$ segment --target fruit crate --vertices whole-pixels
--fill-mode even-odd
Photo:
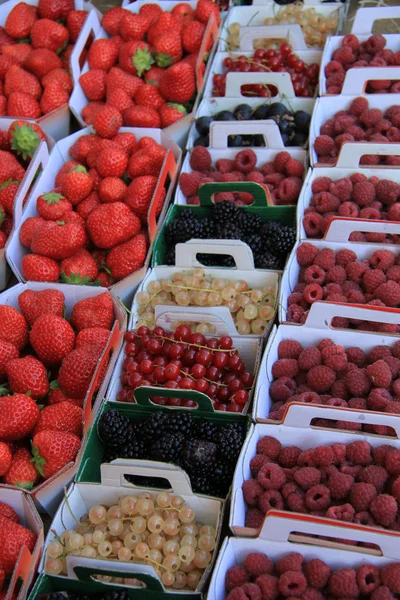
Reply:
[[[196,77],[197,83],[197,95],[191,113],[164,129],[163,132],[181,147],[185,148],[188,132],[200,99],[202,95],[203,88],[209,74],[213,56],[216,48],[218,36],[218,27],[213,17],[207,24],[202,46],[199,52]],[[81,127],[87,127],[86,123],[82,117],[82,111],[88,102],[79,81],[80,75],[88,71],[89,67],[86,60],[82,70],[79,65],[80,56],[90,37],[94,35],[95,39],[109,39],[108,35],[102,27],[99,20],[95,14],[91,13],[82,30],[78,41],[71,56],[71,62],[73,70],[74,88],[70,100],[69,106]],[[123,7],[133,13],[138,13],[141,5],[152,2],[138,1]],[[213,45],[208,54],[207,64],[205,72],[201,74],[200,67],[203,63],[206,52],[206,47],[210,40],[213,40]],[[164,0],[162,4],[163,9],[171,10],[179,3],[171,0]],[[196,0],[189,0],[188,4],[194,9],[197,4]]]
[[[97,503],[108,505],[117,504],[119,498],[132,492],[136,494],[166,490],[156,486],[161,477],[167,484],[169,491],[182,497],[195,512],[200,521],[215,528],[217,547],[221,531],[224,509],[223,501],[211,498],[200,497],[193,493],[187,476],[182,470],[171,467],[166,469],[164,463],[142,463],[123,460],[121,463],[101,464],[99,478],[93,481],[86,481],[79,475],[67,492],[55,515],[49,532],[46,538],[43,554],[39,567],[39,573],[45,573],[46,549],[51,541],[61,535],[64,530],[76,528],[76,520],[86,515],[91,507]],[[144,564],[82,557],[69,555],[66,559],[67,569],[67,580],[76,579],[91,580],[91,574],[101,572],[107,575],[138,579],[144,583],[150,582],[151,591],[166,592],[153,566]],[[211,562],[205,570],[198,586],[190,596],[200,598],[217,554],[215,550]],[[137,483],[133,486],[126,478],[127,474],[135,478]],[[171,595],[180,594],[180,590],[167,590]],[[156,483],[155,487],[148,483],[143,483],[144,479]],[[63,582],[66,578],[60,575],[59,579]]]
[[[277,423],[268,418],[271,410],[272,402],[270,395],[270,387],[275,378],[272,374],[272,366],[278,358],[278,348],[281,341],[293,339],[299,341],[305,348],[317,344],[323,339],[329,337],[335,344],[339,344],[346,348],[356,346],[367,352],[379,344],[386,345],[393,345],[399,338],[395,335],[335,329],[331,327],[332,319],[337,316],[354,319],[362,319],[370,322],[393,323],[400,323],[400,317],[398,313],[376,307],[354,306],[342,304],[316,302],[311,307],[306,324],[300,327],[296,324],[286,323],[274,328],[267,343],[261,362],[254,395],[254,404],[253,415],[256,423]],[[340,414],[346,414],[350,418],[352,414],[364,415],[369,415],[371,411],[354,411],[348,408],[340,408]],[[372,413],[376,416],[380,413]],[[387,415],[382,415],[385,419]]]
[[[325,177],[330,178],[335,182],[340,179],[349,177],[358,172],[358,159],[357,155],[350,155],[345,162],[340,156],[339,161],[340,165],[333,168],[329,168],[309,169],[301,191],[297,206],[297,228],[299,239],[311,241],[319,238],[313,238],[308,236],[304,228],[303,221],[306,209],[309,208],[311,200],[314,195],[312,191],[313,182],[320,177]],[[322,239],[329,239],[329,241],[346,243],[349,242],[349,236],[352,232],[360,231],[365,224],[365,220],[360,218],[344,217],[337,215],[331,218],[329,225]],[[397,173],[397,169],[386,168],[388,169],[362,168],[362,174],[369,179],[375,177],[392,181],[400,184],[400,177]],[[369,232],[385,232],[395,234],[400,235],[400,223],[392,221],[378,220],[369,220]]]
[[[36,509],[32,500],[25,492],[20,489],[10,489],[0,486],[0,501],[7,504],[12,507],[19,517],[21,525],[31,530],[37,537],[32,553],[27,547],[22,548],[12,574],[7,588],[5,594],[4,600],[24,600],[27,594],[34,577],[43,547],[44,539],[43,523]]]
[[[48,114],[43,116],[36,120],[45,133],[52,137],[56,141],[60,140],[67,136],[71,132],[70,123],[70,113],[68,104],[64,104],[57,109]],[[8,14],[13,8],[19,4],[19,0],[8,0],[0,4],[0,26],[4,27]],[[74,0],[74,9],[87,11],[89,16],[90,13],[101,15],[100,11],[97,10],[89,0]],[[26,4],[33,6],[38,6],[39,0],[26,0]],[[80,35],[76,43],[79,44]],[[72,71],[72,62],[71,69]]]
[[[156,129],[130,128],[121,128],[120,132],[133,132],[138,139],[145,136],[153,138],[156,142],[162,144],[168,151],[161,170],[156,188],[147,217],[147,221],[150,240],[150,247],[143,267],[123,280],[110,287],[125,303],[129,303],[135,289],[145,275],[150,261],[152,247],[158,228],[162,222],[174,187],[179,168],[181,157],[181,149],[163,131]],[[38,196],[55,188],[55,179],[58,171],[64,163],[71,159],[69,149],[79,137],[93,133],[91,127],[77,132],[57,143],[51,155],[47,167],[31,192],[22,218],[12,235],[6,252],[8,261],[18,280],[24,282],[21,265],[22,258],[30,252],[19,242],[19,235],[20,227],[26,218],[37,215],[36,206],[36,200]],[[155,214],[159,195],[165,185],[168,185],[162,210],[157,221]]]
[[[264,553],[274,562],[290,553],[300,553],[306,560],[319,559],[325,562],[334,570],[348,568],[356,569],[364,565],[373,565],[380,568],[399,560],[398,536],[386,532],[382,533],[372,530],[361,530],[356,525],[335,520],[295,513],[288,515],[279,511],[271,511],[265,521],[257,539],[247,537],[239,538],[226,538],[223,542],[209,587],[208,600],[225,600],[227,593],[225,587],[225,575],[229,568],[242,563],[249,553],[258,552]],[[373,544],[379,548],[378,553],[355,545],[359,542]],[[349,541],[354,542],[349,546]]]
[[[389,445],[396,449],[400,448],[399,429],[396,416],[388,414],[342,409],[335,407],[298,403],[293,403],[288,408],[283,421],[278,424],[256,424],[247,438],[238,461],[234,479],[229,521],[229,526],[234,535],[240,537],[257,537],[258,529],[245,526],[245,520],[247,509],[242,490],[243,482],[252,478],[250,466],[250,461],[257,453],[256,449],[258,441],[265,436],[270,436],[278,439],[281,443],[283,448],[289,446],[296,446],[303,450],[323,445],[340,444],[348,444],[358,441],[365,441],[375,448],[382,445]],[[359,432],[350,432],[337,429],[318,428],[312,427],[312,420],[319,419],[340,419],[356,423],[390,426],[395,429],[396,437],[381,436]],[[382,532],[382,528],[378,526],[371,526],[358,525],[358,529]],[[290,519],[293,513],[289,510],[282,510]],[[335,500],[336,505],[344,504],[345,500]],[[393,534],[398,537],[399,533]]]
[[[95,297],[105,292],[110,294],[113,301],[115,320],[108,343],[100,358],[84,401],[83,414],[83,429],[86,434],[92,422],[94,414],[92,410],[94,404],[95,390],[99,382],[100,375],[106,363],[109,362],[96,397],[103,397],[106,390],[122,344],[126,327],[126,314],[124,308],[114,295],[100,287],[87,287],[76,285],[67,285],[48,283],[31,282],[24,284],[19,283],[0,295],[0,303],[19,309],[18,296],[27,289],[38,291],[49,289],[56,289],[62,292],[65,298],[66,315],[70,315],[73,307],[78,301],[86,298]],[[62,497],[64,487],[70,483],[74,477],[80,460],[80,456],[83,444],[74,463],[69,463],[54,475],[27,492],[32,498],[40,510],[53,515]],[[14,489],[4,484],[7,489]]]
[[[256,168],[261,167],[265,162],[273,161],[278,152],[287,151],[291,157],[300,161],[306,170],[308,165],[306,150],[285,147],[277,125],[274,121],[269,120],[261,121],[246,121],[228,122],[218,121],[212,122],[210,128],[210,142],[209,151],[213,164],[221,158],[232,159],[244,148],[228,147],[228,139],[230,135],[241,134],[254,134],[263,135],[266,144],[266,148],[252,148],[257,157]],[[266,186],[252,182],[239,182],[235,186],[235,191],[250,191],[254,197],[254,208],[257,202],[258,207],[275,206]],[[201,185],[204,194],[210,195],[210,190],[214,193],[221,191],[234,190],[226,187],[226,183],[211,183]],[[182,191],[178,180],[174,201],[174,204],[187,205],[187,200]],[[182,165],[181,173],[191,173],[193,170],[190,164],[190,154],[187,153]],[[252,190],[248,187],[251,183]]]

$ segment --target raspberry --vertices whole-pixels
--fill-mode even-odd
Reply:
[[[316,589],[310,587],[309,586],[303,594],[302,597],[303,600],[324,600],[324,596],[321,592]],[[318,516],[324,516],[322,515],[315,515]]]
[[[359,589],[362,594],[372,594],[373,591],[379,587],[380,583],[380,576],[378,568],[372,565],[362,565],[357,571],[356,578]]]
[[[318,284],[314,283],[307,286],[306,287],[304,291],[304,297],[306,301],[310,304],[319,301],[323,299],[323,292],[322,288]]]
[[[273,161],[274,170],[279,173],[280,173],[284,174],[286,169],[286,165],[291,159],[291,158],[290,154],[286,151],[282,151],[282,152],[277,153]]]
[[[398,283],[400,282],[400,266],[396,265],[391,267],[387,270],[386,275],[389,280],[392,280]]]
[[[364,97],[358,97],[353,100],[350,105],[348,111],[351,114],[356,116],[360,116],[364,111],[368,109],[369,103],[368,105],[368,100]]]
[[[233,167],[234,161],[230,159],[218,159],[215,164],[216,167],[220,173],[230,173],[233,169]]]
[[[230,568],[226,573],[225,580],[225,584],[226,588],[230,591],[250,581],[250,577],[248,572],[241,566],[237,565]]]
[[[263,600],[275,600],[278,596],[279,592],[278,591],[278,578],[272,575],[268,574],[264,574],[256,578],[255,583],[261,588],[262,596]]]
[[[322,216],[317,213],[309,213],[304,216],[303,221],[303,226],[307,237],[313,238],[320,237],[321,230],[320,226],[322,221]]]
[[[307,284],[315,284],[322,285],[325,280],[325,272],[322,268],[317,265],[312,265],[306,269],[304,273],[304,278]]]
[[[259,507],[264,514],[266,514],[271,510],[282,510],[285,508],[283,499],[281,495],[276,489],[270,489],[263,492],[259,499]]]
[[[247,149],[241,151],[237,153],[234,159],[234,163],[233,165],[234,169],[243,173],[249,173],[254,170],[257,161],[257,157],[255,153],[252,149],[247,148]]]
[[[298,359],[298,364],[301,370],[308,371],[313,367],[321,364],[322,360],[321,353],[316,347],[310,347],[303,350],[300,355]]]
[[[182,173],[179,179],[179,183],[182,192],[186,198],[196,195],[202,176],[201,172],[194,171],[190,173]]]
[[[314,451],[314,461],[316,466],[326,466],[331,465],[334,459],[334,455],[332,449],[328,446],[317,446]]]
[[[353,507],[348,503],[338,506],[332,506],[328,509],[326,513],[326,517],[341,521],[352,522],[355,512]]]
[[[279,343],[278,350],[278,359],[288,358],[293,359],[297,359],[301,353],[303,349],[302,345],[298,341],[294,340],[284,340]]]
[[[317,468],[313,467],[303,467],[296,471],[294,475],[294,479],[305,491],[320,483],[321,477],[321,472]]]
[[[288,177],[280,183],[277,191],[277,195],[279,199],[278,204],[286,204],[295,203],[298,199],[302,186],[302,180],[296,177]]]
[[[331,191],[330,188],[332,181],[329,177],[317,177],[312,183],[311,189],[313,194],[316,194],[323,191]]]
[[[300,453],[298,460],[298,465],[307,467],[309,466],[313,466],[315,465],[314,460],[314,449],[308,449]]]
[[[368,483],[361,482],[354,485],[350,491],[350,501],[356,511],[356,512],[367,511],[371,503],[377,495],[376,489],[372,484]]]
[[[245,593],[244,586],[240,586],[233,589],[227,596],[227,600],[249,600],[249,596]],[[244,584],[247,585],[253,585],[251,584]],[[261,592],[260,595],[261,597]]]
[[[362,207],[367,206],[374,201],[376,193],[373,184],[368,181],[363,181],[355,184],[353,188],[352,199],[357,205]]]
[[[368,397],[367,402],[367,406],[369,410],[384,411],[386,407],[391,400],[392,399],[390,395],[387,391],[382,389],[377,388],[372,390]]]
[[[208,171],[212,165],[212,161],[211,156],[207,148],[200,146],[196,146],[192,151],[190,155],[190,167],[194,170],[202,172]]]
[[[336,375],[334,371],[328,367],[320,365],[312,367],[307,374],[307,382],[313,390],[319,393],[327,392],[333,384],[336,378]]]
[[[379,494],[373,501],[370,506],[370,511],[377,523],[385,527],[389,527],[395,519],[397,514],[397,509],[398,509],[396,500],[388,494]]]
[[[348,372],[345,378],[346,385],[349,391],[352,396],[361,397],[369,393],[371,388],[371,384],[369,379],[366,373],[361,369],[353,369],[352,371]]]
[[[317,559],[311,559],[305,566],[304,571],[307,581],[308,585],[313,588],[319,589],[323,589],[327,585],[329,578],[331,574],[331,569],[326,563],[321,560],[316,558]]]
[[[325,135],[320,135],[316,137],[314,144],[314,149],[318,156],[322,156],[329,155],[335,150],[335,143],[331,136]]]
[[[378,447],[373,449],[373,458],[374,464],[381,465],[379,466],[384,466],[386,461],[387,454],[393,450],[393,446],[389,445],[382,445]]]
[[[377,183],[376,188],[376,198],[384,204],[391,204],[396,202],[400,194],[400,185],[392,180],[382,179]]]
[[[352,262],[347,264],[345,268],[348,279],[353,282],[360,283],[363,275],[368,269],[368,265],[364,262],[355,261],[357,262]]]
[[[275,490],[279,490],[283,486],[286,481],[286,476],[282,468],[278,464],[272,463],[265,463],[261,468],[258,473],[257,478],[258,481],[263,488],[269,490],[271,489]]]
[[[263,465],[270,461],[269,457],[266,456],[261,454],[258,454],[252,458],[250,462],[250,469],[253,476],[256,476],[259,471]]]
[[[286,377],[281,377],[273,382],[270,388],[270,396],[273,401],[282,401],[284,402],[293,395],[296,384],[294,380],[290,378]]]
[[[399,221],[400,219],[400,205],[397,203],[390,206],[388,212],[388,219],[391,221]]]
[[[386,41],[385,37],[379,34],[375,34],[371,36],[370,36],[366,42],[365,47],[368,53],[374,55],[380,52],[384,49],[386,45]]]
[[[262,454],[267,456],[273,460],[277,458],[281,449],[281,444],[279,440],[273,437],[269,436],[265,436],[259,440],[257,444],[257,454]]]
[[[330,490],[331,494],[334,499],[341,500],[345,499],[349,493],[351,488],[354,483],[354,479],[351,475],[347,475],[336,471],[330,474],[328,482],[328,486]]]
[[[298,374],[299,370],[299,366],[297,360],[293,359],[279,359],[272,365],[272,373],[273,377],[277,379],[281,377],[294,377]]]
[[[382,284],[386,282],[386,276],[381,269],[370,269],[365,272],[363,276],[363,282],[365,289],[367,293],[372,293]]]
[[[328,78],[335,74],[339,73],[340,74],[344,74],[344,69],[342,63],[336,60],[332,60],[326,65],[325,70],[324,72],[326,77]]]
[[[392,449],[394,450],[390,452],[386,455],[385,466],[388,472],[392,475],[400,475],[400,450],[396,449]]]
[[[343,597],[353,598],[357,597],[359,593],[356,577],[356,573],[353,569],[345,568],[336,571],[329,577],[328,588],[330,593],[337,598],[345,598]]]
[[[243,566],[252,577],[258,577],[264,574],[272,574],[274,566],[272,561],[267,555],[262,553],[255,552],[247,555],[244,561]]]
[[[252,508],[247,511],[245,521],[245,527],[253,529],[259,529],[261,526],[265,518],[265,516],[262,511],[257,508]]]
[[[334,266],[335,266],[335,254],[333,250],[329,248],[325,248],[320,250],[316,256],[314,260],[314,265],[317,265],[323,269],[327,270]]]
[[[294,512],[299,512],[303,513],[308,511],[305,502],[305,493],[301,490],[289,495],[286,500],[287,505],[289,509]]]
[[[357,465],[367,466],[372,463],[371,451],[371,447],[369,443],[365,441],[356,441],[351,443],[347,445],[346,452],[346,458],[351,461]]]
[[[305,499],[307,507],[311,510],[324,510],[328,508],[330,504],[331,497],[330,493],[329,488],[322,484],[318,484],[309,489],[306,493]]]
[[[360,473],[358,477],[359,481],[364,483],[373,485],[378,493],[382,492],[388,478],[388,474],[386,470],[383,466],[375,465],[369,465],[363,469]]]
[[[352,126],[348,127],[347,132],[348,133],[353,136],[356,142],[357,141],[361,141],[365,140],[366,136],[365,132],[364,131],[360,126],[356,125],[350,125]]]
[[[385,566],[381,569],[381,576],[382,582],[385,586],[389,587],[390,591],[396,594],[400,593],[400,563],[394,563],[389,565]]]
[[[362,511],[360,512],[355,514],[354,517],[353,522],[357,524],[369,526],[376,526],[376,523],[371,514],[367,511]]]
[[[341,266],[344,267],[348,264],[357,260],[357,256],[352,250],[346,249],[342,249],[337,252],[335,257],[336,263],[337,266]]]
[[[373,268],[378,268],[385,271],[394,265],[396,260],[396,255],[392,251],[386,250],[376,250],[371,256],[369,260],[370,264]]]
[[[312,265],[316,256],[319,252],[318,248],[307,242],[304,242],[297,248],[296,253],[297,260],[299,265],[306,267]]]
[[[343,284],[345,281],[347,276],[344,267],[339,266],[335,266],[335,267],[330,268],[326,274],[326,280],[327,282],[331,282],[339,284]]]
[[[368,356],[368,359],[369,363],[373,363],[378,360],[382,359],[386,356],[390,356],[392,355],[392,351],[390,347],[391,346],[382,345],[378,345],[380,346],[375,346],[370,352]]]
[[[397,477],[393,483],[391,492],[394,497],[398,503],[400,500],[400,477]]]
[[[334,456],[334,461],[333,461],[335,464],[342,463],[345,459],[346,448],[344,444],[336,443],[331,446]]]
[[[287,554],[282,558],[277,561],[275,565],[276,572],[281,576],[288,572],[302,572],[302,566],[304,558],[300,553],[293,552]]]
[[[258,481],[252,479],[245,481],[242,485],[242,490],[244,499],[246,503],[250,506],[257,506],[259,497],[264,491],[262,487]]]
[[[359,116],[360,122],[366,126],[367,128],[375,126],[377,123],[383,119],[383,115],[381,110],[379,109],[368,109],[364,111],[363,111],[361,115]]]
[[[377,388],[387,388],[391,385],[392,375],[390,368],[383,360],[379,360],[370,365],[367,368],[367,374],[371,381],[373,386]]]
[[[287,176],[290,177],[295,177],[302,178],[304,174],[304,165],[299,160],[292,158],[290,158],[285,164],[285,171]]]
[[[282,173],[275,172],[266,176],[265,177],[264,182],[272,185],[274,189],[278,187],[281,182],[284,181],[285,177]]]
[[[394,281],[390,280],[387,282],[382,284],[375,290],[375,294],[376,298],[382,301],[386,306],[391,307],[397,307],[400,303],[400,285]]]
[[[316,209],[319,214],[336,213],[340,205],[340,200],[335,196],[329,192],[320,192],[313,197],[313,205]]]
[[[281,449],[277,459],[280,466],[284,468],[291,468],[297,465],[298,456],[302,453],[301,449],[295,446],[289,446]]]
[[[307,586],[307,582],[305,576],[301,572],[297,571],[287,571],[280,577],[278,587],[279,591],[282,595],[286,597],[291,596],[301,596],[305,590]]]

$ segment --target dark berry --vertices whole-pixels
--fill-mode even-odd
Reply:
[[[196,121],[196,129],[200,136],[207,136],[209,133],[210,125],[213,120],[213,117],[209,116],[201,116],[203,117],[199,117]]]
[[[237,120],[250,120],[252,112],[252,108],[247,104],[239,104],[235,109],[233,114]]]

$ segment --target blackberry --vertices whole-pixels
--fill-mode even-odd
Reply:
[[[213,214],[215,221],[221,224],[231,222],[236,220],[239,214],[239,209],[233,202],[227,201],[222,201],[214,204],[213,209]]]
[[[166,433],[173,433],[171,434],[179,433],[183,434],[186,438],[191,435],[191,431],[193,424],[192,415],[188,412],[176,412],[171,415],[167,415],[167,418],[163,424],[163,428]]]
[[[199,494],[216,497],[224,497],[224,494],[219,484],[211,480],[208,474],[198,473],[190,476],[191,482],[191,486],[194,493]]]
[[[196,258],[202,265],[207,266],[216,266],[228,268],[234,267],[235,265],[234,259],[228,255],[206,254],[198,254]]]
[[[129,597],[126,590],[122,589],[118,589],[118,590],[107,592],[97,594],[94,596],[94,600],[129,600]]]
[[[193,435],[195,438],[207,441],[213,441],[214,438],[218,431],[218,428],[212,422],[205,419],[201,419],[194,422],[193,431]]]
[[[239,424],[229,424],[221,428],[220,428],[216,436],[215,441],[218,447],[218,453],[221,461],[227,461],[232,463],[230,464],[235,464],[237,460],[245,438],[245,432],[243,426]]]
[[[251,234],[253,233],[257,233],[260,228],[262,224],[262,221],[260,216],[254,213],[245,212],[244,210],[241,210],[237,220],[237,225],[241,231],[243,235]]]
[[[286,256],[292,249],[295,243],[296,239],[296,231],[294,227],[290,226],[285,226],[283,225],[279,228],[272,232],[267,241],[267,248],[277,255]]]
[[[215,458],[217,448],[215,443],[204,441],[206,440],[190,439],[184,443],[181,453],[181,458],[183,466],[189,473],[195,472],[195,473],[208,471],[211,467]]]
[[[150,457],[154,460],[165,462],[176,462],[180,454],[182,446],[185,440],[184,434],[178,433],[173,434],[169,433],[166,433],[151,446],[150,451]]]
[[[226,462],[217,461],[214,464],[210,473],[211,479],[219,482],[222,486],[226,486],[229,488],[231,484],[235,468],[235,464],[230,464]]]
[[[168,414],[164,412],[154,412],[145,422],[141,424],[140,435],[143,440],[153,441],[159,438],[166,432],[165,425],[168,419]]]
[[[237,225],[233,223],[222,223],[224,224],[217,223],[215,229],[216,239],[233,239],[237,240],[240,239],[240,231]]]
[[[132,437],[132,427],[128,418],[117,410],[111,409],[104,413],[101,417],[98,424],[98,435],[103,442],[108,445],[117,445],[129,441]]]
[[[257,234],[250,234],[242,237],[243,241],[247,243],[250,247],[253,253],[257,254],[261,253],[264,247],[264,244],[262,238]]]
[[[215,226],[214,219],[211,217],[206,217],[201,220],[203,231],[202,229],[203,236],[202,234],[203,239],[213,239],[215,236]]]
[[[259,254],[255,254],[254,259],[255,263],[255,267],[261,269],[269,269],[278,270],[282,269],[282,260],[277,257],[269,251],[265,251]]]
[[[272,221],[269,221],[265,222],[261,225],[259,233],[261,237],[265,238],[269,238],[276,230],[280,229],[280,225],[278,222]],[[263,240],[266,241],[268,240]]]
[[[104,457],[104,462],[111,462],[117,458],[138,459],[142,459],[146,457],[147,451],[147,447],[145,442],[137,438],[134,438],[124,443],[119,445],[113,445],[108,447]]]
[[[169,248],[166,252],[164,260],[165,265],[175,265],[175,246],[174,246],[170,248]]]
[[[183,243],[193,238],[202,238],[202,223],[194,214],[192,210],[185,210],[180,213],[177,218],[167,224],[165,231],[165,233],[167,244]]]

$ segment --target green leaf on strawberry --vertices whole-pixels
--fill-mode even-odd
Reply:
[[[89,276],[84,276],[82,277],[79,273],[75,273],[77,274],[71,272],[69,276],[64,273],[61,273],[61,280],[62,282],[67,284],[82,285],[89,285],[92,283]]]
[[[152,64],[155,62],[147,47],[143,49],[139,47],[132,58],[132,63],[137,70],[139,78],[145,71],[150,69]]]
[[[23,160],[34,157],[33,156],[41,141],[41,138],[38,132],[28,123],[19,124],[17,122],[13,127],[12,134],[10,138],[11,149],[15,151],[22,156]]]
[[[32,457],[31,461],[34,465],[38,473],[43,477],[45,476],[43,467],[47,463],[46,459],[42,458],[39,453],[39,448],[35,445],[32,449],[33,459]]]

